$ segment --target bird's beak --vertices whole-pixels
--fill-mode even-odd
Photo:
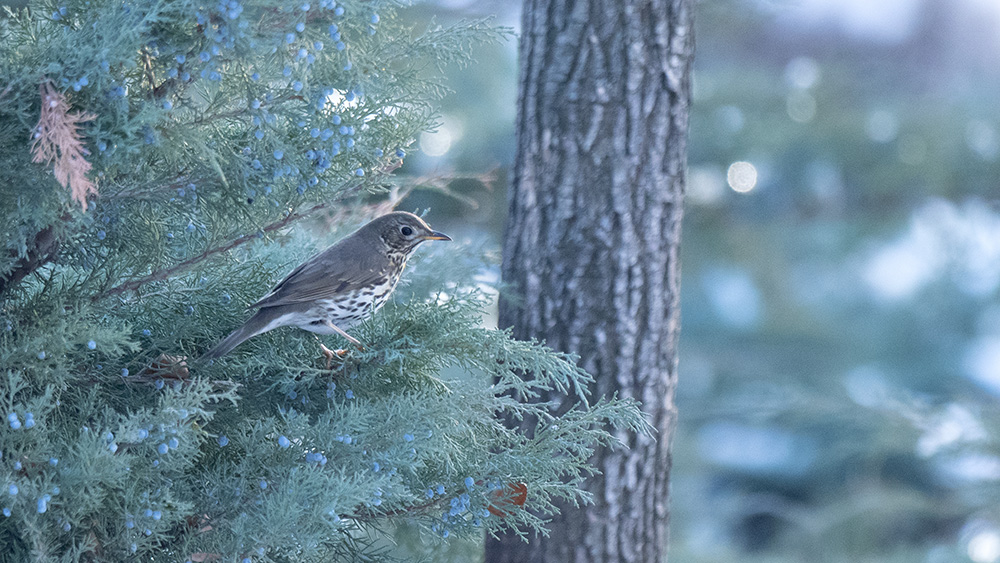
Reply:
[[[433,231],[429,234],[424,236],[424,240],[435,240],[452,241],[451,237],[443,233],[435,231]]]

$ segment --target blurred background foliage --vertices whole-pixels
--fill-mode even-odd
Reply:
[[[680,426],[674,444],[671,562],[999,562],[1000,558],[1000,194],[1000,2],[981,0],[701,0],[696,11],[697,49],[683,252],[683,324],[679,396]],[[420,139],[421,155],[407,160],[405,174],[497,171],[493,182],[459,181],[449,187],[462,198],[424,191],[412,195],[402,208],[430,207],[453,218],[449,228],[484,233],[498,241],[505,211],[504,188],[512,161],[516,88],[516,42],[480,48],[473,66],[459,71],[449,82],[456,91],[444,101],[441,129]],[[519,2],[441,0],[417,5],[411,17],[447,19],[496,14],[501,25],[517,26]]]

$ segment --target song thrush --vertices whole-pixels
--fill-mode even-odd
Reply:
[[[356,346],[361,344],[345,331],[368,317],[385,303],[396,285],[408,259],[419,244],[427,240],[452,240],[447,235],[433,230],[419,216],[404,212],[392,212],[371,221],[352,234],[301,264],[249,309],[259,309],[253,316],[204,355],[201,359],[213,359],[223,356],[249,338],[282,326],[293,326],[319,334],[339,334]]]

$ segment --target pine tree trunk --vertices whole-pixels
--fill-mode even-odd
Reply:
[[[580,510],[567,505],[550,525],[551,536],[525,542],[512,535],[487,540],[486,563],[657,562],[666,560],[670,445],[676,419],[674,401],[679,323],[679,247],[689,111],[693,0],[525,0],[522,27],[517,153],[504,246],[503,279],[513,286],[518,299],[501,300],[500,324],[513,327],[516,337],[543,339],[554,348],[579,354],[581,366],[596,376],[595,395],[630,397],[640,400],[657,433],[656,439],[622,433],[627,450],[598,450],[593,461],[602,474],[587,481],[596,503]]]

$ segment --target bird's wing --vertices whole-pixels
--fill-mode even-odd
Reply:
[[[390,265],[387,257],[377,248],[373,248],[356,238],[351,237],[336,244],[305,261],[291,272],[266,295],[248,308],[270,307],[300,303],[333,297],[339,294],[372,284],[377,280],[386,276]]]

